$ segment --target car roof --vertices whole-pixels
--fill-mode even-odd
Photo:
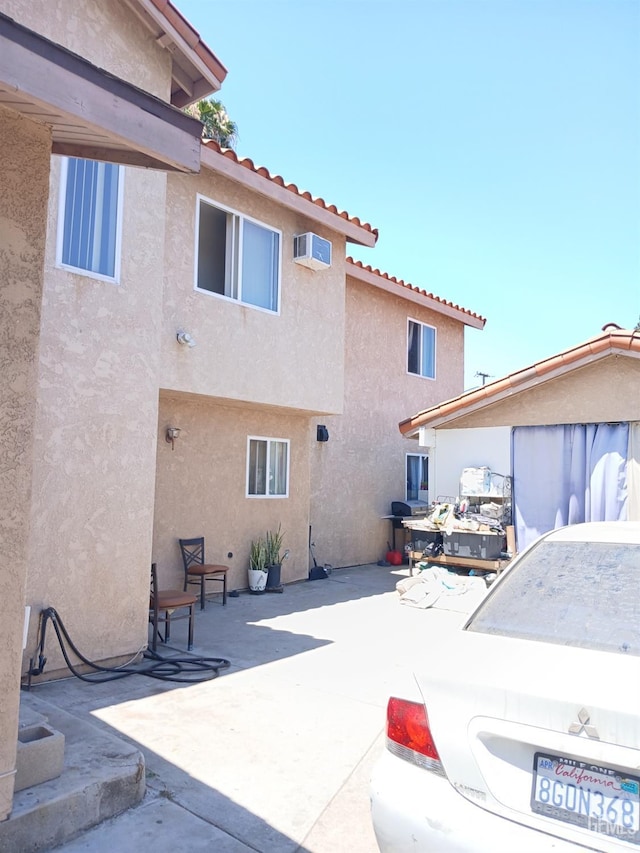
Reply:
[[[602,542],[640,544],[640,521],[604,521],[602,522],[588,522],[571,525],[556,529],[548,533],[545,537],[546,541],[561,542]]]

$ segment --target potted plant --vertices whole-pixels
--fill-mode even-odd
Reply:
[[[266,587],[268,575],[267,554],[266,542],[263,538],[259,538],[251,542],[249,561],[248,578],[250,592],[254,594],[259,594],[264,593]]]
[[[284,535],[281,530],[281,524],[276,531],[267,531],[265,540],[268,575],[266,589],[273,592],[282,592],[283,588],[281,582],[281,565],[283,560],[287,558],[289,551],[281,552]]]

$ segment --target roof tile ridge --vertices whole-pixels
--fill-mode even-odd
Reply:
[[[351,223],[368,231],[378,237],[379,231],[369,223],[356,216],[350,215],[347,211],[338,209],[336,205],[327,203],[322,197],[314,196],[310,191],[301,189],[293,182],[288,182],[280,175],[274,174],[264,165],[257,166],[254,160],[249,157],[242,157],[230,148],[223,148],[215,139],[202,139],[204,146],[233,160],[239,165],[265,178],[298,196],[307,200],[327,211],[342,218]]]
[[[373,267],[370,265],[366,265],[350,256],[346,256],[346,261],[351,264],[400,286],[421,294],[443,305],[454,309],[481,320],[486,320],[483,316],[466,308],[426,290],[425,288],[412,284]]]

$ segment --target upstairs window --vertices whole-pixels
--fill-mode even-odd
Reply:
[[[244,217],[233,211],[213,204],[202,198],[198,198],[196,288],[270,311],[277,312],[279,307],[281,236],[280,232],[254,220]]]
[[[408,325],[407,369],[409,373],[432,379],[435,379],[435,360],[436,332],[435,328],[410,319]]]
[[[249,437],[248,442],[247,487],[247,496],[254,497],[288,497],[289,468],[289,441],[284,439]]]
[[[67,268],[87,272],[112,281],[119,281],[120,242],[122,197],[122,169],[116,164],[72,158],[64,158],[62,171],[57,260],[58,264]]]

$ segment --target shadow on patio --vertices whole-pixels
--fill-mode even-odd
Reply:
[[[282,594],[270,593],[229,598],[225,609],[215,597],[203,612],[197,611],[194,655],[228,658],[231,665],[216,679],[188,686],[138,676],[91,686],[75,678],[34,685],[24,702],[46,702],[61,714],[68,714],[143,752],[149,790],[142,805],[120,819],[110,832],[126,833],[163,820],[161,834],[175,839],[169,849],[181,849],[180,840],[173,837],[185,820],[202,822],[197,831],[215,851],[304,851],[307,838],[338,791],[343,787],[381,732],[386,694],[385,681],[366,661],[381,661],[387,644],[379,629],[390,616],[403,622],[394,594],[396,581],[407,572],[401,568],[364,566],[335,570],[328,579],[288,585]],[[185,621],[173,627],[171,647],[159,651],[184,655]],[[360,848],[348,845],[353,852],[377,850],[369,827],[360,828]],[[358,789],[357,810],[368,812],[364,783]],[[64,847],[70,851],[97,849],[86,845],[83,838]],[[110,849],[127,849],[115,835]]]

